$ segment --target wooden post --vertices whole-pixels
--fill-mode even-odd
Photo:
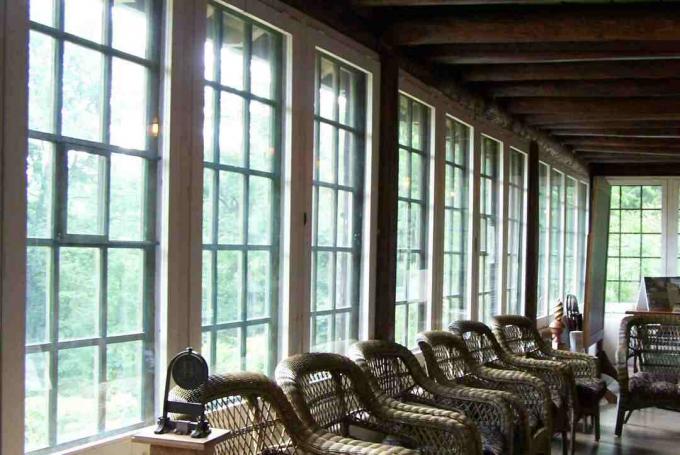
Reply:
[[[389,340],[394,340],[394,323],[395,313],[394,306],[396,295],[396,257],[397,235],[398,159],[399,68],[397,58],[389,53],[383,53],[381,57],[380,112],[379,176],[377,233],[377,260],[375,314],[375,338]]]
[[[540,246],[539,231],[539,148],[537,141],[531,141],[529,146],[528,163],[528,178],[526,235],[527,243],[526,247],[525,276],[525,315],[535,321],[537,314],[537,302],[538,294],[537,290],[538,278],[539,244]]]

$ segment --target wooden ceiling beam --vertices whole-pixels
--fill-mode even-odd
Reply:
[[[674,5],[661,8],[655,5],[628,7],[624,5],[613,7],[560,8],[549,6],[518,10],[481,11],[477,10],[455,11],[444,14],[440,11],[435,15],[420,14],[395,20],[385,33],[395,45],[415,45],[455,43],[571,42],[596,41],[669,41],[680,40],[680,18]]]
[[[680,113],[675,113],[639,114],[633,113],[595,114],[585,112],[580,114],[566,114],[562,113],[556,114],[534,114],[523,116],[523,120],[530,125],[544,129],[547,128],[553,128],[557,125],[572,125],[576,122],[582,122],[593,121],[595,125],[604,122],[619,121],[636,122],[659,121],[680,121]]]
[[[482,65],[475,65],[462,68],[460,72],[464,80],[470,82],[536,81],[557,80],[579,81],[590,80],[646,79],[674,79],[680,72],[680,60],[666,60],[662,61],[650,60],[643,61],[615,62],[540,63],[532,64]]]
[[[607,137],[630,138],[680,138],[680,127],[674,128],[659,128],[655,129],[647,128],[634,129],[612,128],[586,129],[587,128],[560,129],[552,130],[550,133],[559,138],[572,137]]]
[[[554,62],[634,60],[673,58],[680,58],[680,41],[642,42],[577,42],[555,43],[536,42],[528,43],[485,43],[463,44],[457,43],[421,46],[407,48],[409,55],[419,58],[424,58],[447,64],[488,64]]]
[[[583,147],[596,147],[600,146],[613,147],[635,150],[641,150],[653,148],[662,149],[668,148],[671,149],[680,149],[680,141],[673,138],[629,138],[607,137],[565,137],[562,141],[576,149]]]
[[[358,7],[406,7],[429,6],[443,6],[447,5],[452,6],[477,5],[525,5],[548,4],[570,4],[568,3],[581,4],[585,3],[590,0],[352,0],[353,4]],[[617,1],[602,1],[602,3],[642,3],[650,1],[648,0],[621,0]],[[667,3],[673,2],[679,0],[663,0]]]
[[[629,79],[617,80],[591,81],[556,81],[552,80],[544,81],[512,82],[496,82],[479,84],[483,89],[497,98],[534,97],[610,97],[614,98],[627,97],[653,97],[680,96],[680,79],[638,80]]]
[[[664,113],[680,113],[680,98],[671,97],[665,98],[628,98],[622,99],[580,98],[559,98],[537,97],[528,97],[526,98],[513,98],[506,101],[503,105],[510,111],[517,114],[581,114],[586,113],[591,115],[596,114],[606,115],[611,114],[620,114],[624,113],[642,115]]]
[[[587,121],[581,121],[577,119],[570,123],[562,123],[546,126],[553,130],[581,129],[585,130],[594,129],[628,129],[632,130],[643,129],[670,128],[680,128],[680,121],[676,120],[615,120],[617,119],[596,121],[595,120]]]

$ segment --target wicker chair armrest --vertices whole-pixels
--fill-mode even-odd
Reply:
[[[549,355],[560,361],[564,361],[568,363],[576,377],[589,377],[591,378],[600,377],[600,368],[598,359],[585,353],[551,349],[550,349]]]
[[[329,454],[346,455],[416,455],[420,453],[419,451],[402,447],[368,442],[356,439],[348,438],[320,429],[313,432],[309,432],[301,443],[301,448],[308,453],[317,455]]]
[[[426,453],[440,453],[444,450],[448,453],[465,455],[482,453],[481,433],[471,420],[461,413],[432,407],[408,404],[386,397],[382,395],[377,401],[372,413],[374,417],[388,423],[394,430],[395,434],[404,433],[418,442],[419,449]]]
[[[487,367],[479,367],[474,376],[483,382],[491,385],[496,388],[510,393],[519,399],[526,408],[531,410],[540,417],[546,427],[552,428],[551,398],[550,391],[545,382],[538,378],[525,372],[508,370],[500,370]]]
[[[551,390],[558,392],[568,403],[572,404],[575,397],[575,380],[574,375],[570,367],[564,363],[548,360],[539,360],[522,357],[507,353],[503,356],[503,360],[510,365],[538,377],[546,382]]]
[[[454,387],[439,384],[426,377],[420,385],[426,391],[432,395],[436,403],[461,412],[473,419],[476,424],[492,425],[498,428],[507,436],[512,435],[515,419],[514,411],[508,402],[501,397],[498,392],[459,385]]]

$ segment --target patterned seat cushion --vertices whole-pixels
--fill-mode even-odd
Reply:
[[[674,373],[662,373],[638,372],[633,374],[629,381],[629,389],[631,393],[637,394],[654,399],[671,400],[680,399],[680,374]]]
[[[505,449],[505,439],[499,429],[492,426],[483,426],[479,429],[482,435],[483,447],[484,455],[503,455],[507,453]]]
[[[578,378],[576,382],[576,390],[579,403],[582,407],[590,408],[599,404],[599,402],[604,396],[607,389],[605,381],[597,378]]]

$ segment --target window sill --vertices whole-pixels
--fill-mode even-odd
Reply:
[[[55,455],[88,455],[100,453],[105,447],[123,444],[131,441],[132,436],[140,431],[140,428],[136,428],[126,432],[87,443],[61,451],[55,452]]]

